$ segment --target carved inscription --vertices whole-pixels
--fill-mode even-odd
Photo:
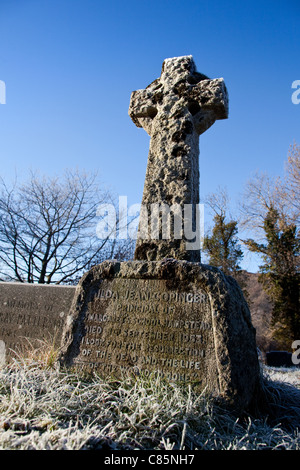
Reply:
[[[131,369],[148,374],[155,371],[170,379],[182,381],[191,380],[199,380],[204,373],[206,352],[212,347],[211,309],[208,295],[194,285],[186,287],[177,280],[177,291],[164,280],[113,279],[103,281],[99,289],[90,299],[85,316],[84,333],[81,342],[79,355],[73,361],[84,369],[118,375],[121,370],[125,371]]]
[[[75,290],[73,287],[63,287],[40,285],[32,285],[17,283],[0,283],[0,339],[5,346],[7,358],[15,353],[22,353],[32,346],[38,348],[41,344],[39,340],[47,340],[53,342],[58,346],[60,345],[61,333]]]
[[[48,339],[49,333],[62,328],[64,323],[63,315],[59,316],[55,315],[53,311],[53,304],[39,305],[35,302],[25,301],[21,299],[14,300],[6,299],[2,299],[0,303],[0,319],[1,331],[0,336],[5,339],[6,348],[16,351],[20,351],[25,343],[24,338],[33,339],[36,335],[40,340]]]

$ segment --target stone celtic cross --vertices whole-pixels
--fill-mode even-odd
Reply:
[[[228,111],[226,88],[222,79],[212,80],[197,72],[191,56],[164,60],[161,76],[145,89],[133,92],[128,112],[137,126],[144,127],[151,137],[150,148],[141,212],[139,226],[140,237],[137,242],[134,261],[107,260],[91,268],[81,279],[76,289],[63,331],[59,361],[62,366],[77,368],[86,374],[96,374],[103,378],[121,378],[125,374],[159,377],[163,380],[190,385],[195,393],[201,393],[205,390],[238,413],[248,409],[261,397],[260,389],[261,379],[255,339],[255,330],[251,322],[251,315],[239,285],[217,268],[200,264],[200,250],[193,246],[193,234],[196,230],[196,216],[185,209],[199,203],[199,136],[217,120],[226,118]],[[183,216],[183,238],[178,221]],[[193,230],[186,230],[186,218]],[[166,214],[171,223],[165,225]],[[170,235],[164,232],[165,227],[170,229]]]
[[[151,137],[146,175],[142,203],[142,208],[146,209],[146,213],[141,211],[139,235],[134,256],[136,260],[159,260],[165,258],[174,258],[196,262],[200,261],[200,248],[193,249],[193,244],[188,242],[199,234],[199,223],[196,210],[199,203],[199,135],[206,131],[216,120],[228,118],[228,95],[223,79],[210,79],[197,71],[192,56],[184,56],[164,60],[162,68],[161,76],[144,89],[132,92],[128,115],[138,127],[143,127]],[[166,236],[162,233],[163,215],[169,217],[170,226]],[[151,223],[149,218],[152,210]],[[164,208],[165,212],[159,210]]]

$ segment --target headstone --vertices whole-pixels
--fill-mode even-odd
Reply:
[[[217,268],[180,260],[167,259],[155,262],[144,261],[120,262],[108,261],[96,266],[83,277],[77,287],[76,300],[68,320],[61,363],[68,366],[75,366],[87,372],[95,372],[102,376],[120,377],[124,372],[142,373],[146,375],[154,373],[176,382],[194,383],[201,391],[205,388],[229,401],[234,400],[236,405],[250,403],[258,378],[258,366],[255,342],[255,331],[252,325],[249,310],[240,289],[233,279],[225,276]]]
[[[94,267],[84,275],[78,284],[70,312],[66,321],[62,341],[61,365],[79,368],[88,373],[96,372],[103,377],[121,377],[124,373],[160,375],[167,380],[193,385],[198,391],[206,390],[238,408],[243,408],[249,405],[259,385],[260,376],[255,337],[248,306],[238,285],[231,277],[226,277],[219,269],[200,264],[200,255],[188,245],[186,241],[175,237],[174,224],[170,228],[171,235],[168,241],[159,236],[150,241],[142,236],[136,247],[135,260],[126,262],[106,261]],[[180,207],[185,204],[197,204],[199,179],[198,166],[198,135],[210,126],[215,119],[227,117],[227,96],[223,80],[210,80],[197,72],[191,56],[168,59],[164,62],[161,78],[144,90],[133,93],[130,106],[130,116],[150,133],[151,139],[143,202],[148,207],[161,201],[172,204],[177,201]],[[189,223],[194,224],[195,220],[192,215]]]
[[[28,350],[41,346],[40,340],[51,342],[56,348],[60,346],[64,322],[68,314],[75,291],[75,287],[71,286],[63,286],[6,282],[0,282],[0,362],[7,362],[18,354],[23,354]]]

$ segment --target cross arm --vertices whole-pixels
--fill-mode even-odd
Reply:
[[[217,79],[209,79],[200,81],[191,91],[191,95],[198,101],[202,109],[213,109],[215,113],[217,119],[224,119],[228,118],[228,94],[223,78]]]
[[[157,110],[153,101],[153,94],[151,90],[147,89],[140,89],[132,92],[130,102],[129,109],[128,113],[134,123],[138,127],[143,127],[149,135],[151,134],[152,120],[155,116],[157,114]]]
[[[190,100],[189,107],[193,115],[195,115],[195,122],[199,135],[205,131],[217,120],[228,118],[228,93],[223,78],[217,79],[205,79],[194,85],[190,91]]]

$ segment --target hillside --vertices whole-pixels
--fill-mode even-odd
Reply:
[[[249,294],[248,303],[251,312],[252,322],[256,330],[257,345],[263,354],[272,349],[276,349],[276,342],[272,340],[270,323],[271,323],[272,304],[269,298],[263,289],[261,283],[258,282],[259,273],[251,273],[244,270],[241,275],[242,280],[245,284],[245,288]]]

